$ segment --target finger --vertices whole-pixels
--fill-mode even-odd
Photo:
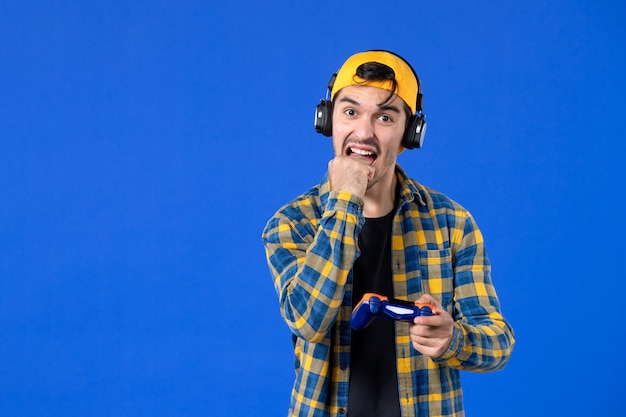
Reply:
[[[438,300],[434,298],[431,294],[425,293],[417,300],[418,303],[433,304],[437,309],[441,308],[441,305]]]
[[[430,348],[435,346],[434,340],[432,339],[417,337],[415,337],[411,339],[414,345],[414,346],[422,348]]]
[[[414,319],[414,324],[412,324],[409,330],[410,334],[419,337],[427,339],[438,338],[444,336],[446,333],[442,329],[444,323],[440,316],[425,316],[423,317],[418,317]]]
[[[415,341],[412,341],[412,345],[414,349],[415,349],[424,355],[431,358],[439,358],[445,352],[445,348],[439,345],[435,344],[421,344]]]
[[[442,324],[442,320],[441,315],[436,314],[431,316],[418,316],[414,318],[413,323],[419,325],[423,328],[430,328],[437,327]]]

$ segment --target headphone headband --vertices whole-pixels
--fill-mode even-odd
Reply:
[[[332,136],[332,101],[339,90],[347,86],[356,85],[374,86],[393,92],[401,98],[411,110],[412,114],[409,119],[402,142],[402,146],[409,149],[422,147],[426,126],[425,117],[422,113],[422,99],[421,86],[418,76],[409,63],[398,55],[392,52],[381,50],[371,50],[352,55],[330,79],[328,84],[327,97],[330,92],[330,100],[323,98],[316,109],[315,122],[315,130],[325,136]],[[378,62],[389,67],[394,71],[396,84],[395,89],[391,88],[393,84],[387,80],[368,80],[360,78],[356,73],[359,66],[371,62]]]

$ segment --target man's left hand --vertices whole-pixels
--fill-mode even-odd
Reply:
[[[423,354],[433,359],[441,357],[449,347],[453,336],[453,327],[454,321],[450,314],[442,307],[442,305],[429,294],[424,294],[416,302],[432,304],[436,307],[436,314],[432,316],[417,316],[409,328],[410,337],[414,348]]]

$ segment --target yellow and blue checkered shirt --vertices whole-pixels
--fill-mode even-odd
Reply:
[[[409,336],[407,323],[397,322],[395,328],[398,385],[401,411],[404,417],[427,416],[464,416],[459,370],[483,372],[501,369],[508,362],[514,343],[513,330],[501,314],[499,301],[491,279],[489,262],[486,254],[482,235],[470,213],[448,197],[411,180],[398,165],[395,171],[400,185],[400,199],[394,219],[392,237],[392,269],[394,298],[414,301],[426,292],[435,297],[455,320],[452,342],[447,352],[439,359],[430,359],[413,348]],[[351,331],[349,323],[352,307],[352,267],[359,256],[358,235],[364,223],[362,199],[344,191],[330,191],[327,176],[320,184],[281,208],[267,224],[262,234],[268,262],[279,298],[281,314],[293,333],[296,376],[288,415],[303,417],[343,415],[347,414]]]

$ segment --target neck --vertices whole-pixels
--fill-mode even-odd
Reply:
[[[389,179],[382,180],[366,191],[364,198],[364,206],[363,215],[367,218],[376,218],[385,216],[393,210],[395,206],[397,178],[394,171]]]

